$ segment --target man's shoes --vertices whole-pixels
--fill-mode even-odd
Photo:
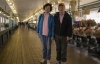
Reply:
[[[61,62],[61,64],[66,64],[66,62]]]
[[[49,59],[48,61],[47,59],[47,64],[51,64]]]
[[[60,61],[57,61],[56,64],[60,64]]]
[[[42,59],[40,62],[42,63],[46,63],[46,59]]]

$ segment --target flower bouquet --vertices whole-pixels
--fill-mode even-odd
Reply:
[[[80,25],[80,27],[86,27],[86,20],[81,20]]]
[[[87,22],[87,26],[91,26],[92,27],[96,25],[96,22],[93,20],[90,19],[85,22]]]

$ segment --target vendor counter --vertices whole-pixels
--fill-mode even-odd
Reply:
[[[1,48],[3,44],[4,46],[5,41],[7,41],[7,40],[12,33],[13,29],[12,31],[12,27],[0,27],[0,46]]]

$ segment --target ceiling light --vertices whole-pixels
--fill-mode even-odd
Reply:
[[[14,12],[16,11],[14,10],[13,10]]]
[[[9,3],[12,4],[14,3]]]
[[[11,0],[6,0],[9,1]]]
[[[9,6],[13,7],[15,6],[11,5]]]
[[[6,0],[6,1],[13,12],[15,15],[17,13],[13,2],[12,0]],[[8,1],[9,1],[9,2],[8,3]]]
[[[33,17],[32,15],[31,18]]]
[[[1,10],[0,12],[1,14]]]
[[[16,17],[18,21],[19,23],[19,17]]]
[[[61,3],[62,1],[63,0],[59,0],[58,3]]]
[[[55,5],[55,1],[53,4]]]
[[[15,17],[18,19],[19,19],[19,17]]]
[[[15,10],[14,6],[12,9]]]
[[[57,2],[60,3],[60,1]]]

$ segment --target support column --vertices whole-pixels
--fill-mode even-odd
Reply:
[[[76,21],[75,20],[75,18],[74,13],[76,12],[72,11],[72,22]]]
[[[75,0],[71,0],[70,2],[72,15],[72,20],[74,23],[75,19],[74,15],[76,6],[76,1]]]

